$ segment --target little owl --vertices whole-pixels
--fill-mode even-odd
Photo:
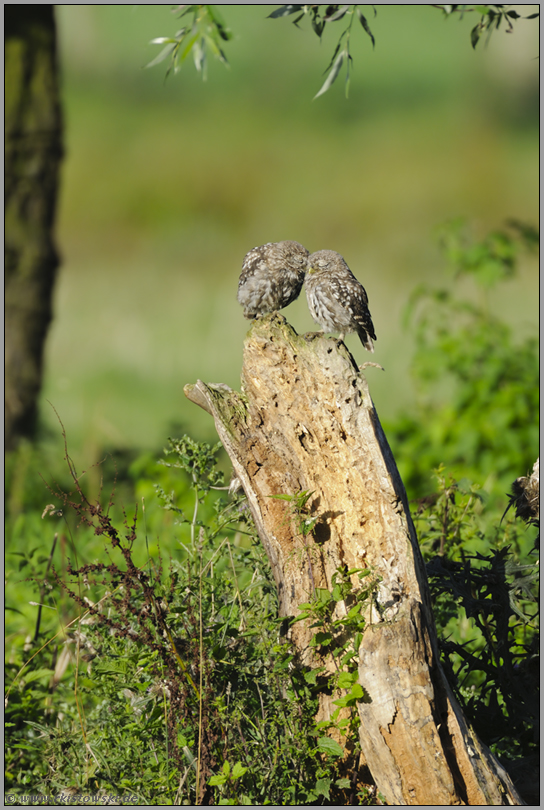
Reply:
[[[286,240],[275,243],[269,243],[254,248],[247,253],[244,260],[238,286],[237,300],[244,307],[244,316],[250,320],[279,310],[285,307],[297,298],[302,288],[309,253],[302,245],[295,241]]]
[[[343,340],[346,333],[356,332],[365,348],[370,352],[374,351],[373,341],[376,337],[368,305],[368,298],[365,290],[352,273],[341,255],[331,250],[322,250],[312,254],[308,259],[305,283],[308,303],[312,317],[317,322],[324,332],[340,332],[339,339]]]

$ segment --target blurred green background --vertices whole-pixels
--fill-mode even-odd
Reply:
[[[349,100],[344,97],[342,76],[328,93],[313,102],[344,22],[333,24],[320,43],[306,22],[300,31],[288,21],[265,18],[275,6],[221,5],[221,13],[235,35],[224,47],[231,67],[210,63],[208,82],[202,83],[189,59],[178,75],[165,78],[167,62],[144,71],[161,47],[148,44],[153,37],[171,35],[181,26],[168,5],[58,5],[57,13],[66,133],[66,158],[63,169],[57,235],[62,263],[55,294],[54,319],[47,343],[45,379],[41,407],[43,428],[61,447],[60,427],[50,402],[65,426],[72,456],[86,467],[111,448],[156,449],[173,430],[214,441],[212,419],[185,399],[182,387],[199,379],[239,387],[243,339],[249,325],[236,301],[237,281],[245,253],[258,243],[295,238],[313,251],[327,247],[340,252],[367,290],[378,339],[374,358],[387,372],[369,368],[367,376],[379,415],[386,420],[410,408],[412,396],[409,373],[412,344],[402,325],[402,311],[409,294],[420,283],[442,284],[445,264],[433,239],[433,230],[446,220],[465,215],[479,236],[511,216],[536,224],[538,205],[538,94],[537,24],[519,19],[513,33],[495,32],[488,47],[471,48],[469,32],[476,18],[445,19],[439,10],[423,5],[378,5],[376,19],[368,6],[368,18],[376,40],[376,50],[360,26],[351,40],[354,63]],[[538,315],[537,260],[526,258],[519,277],[490,294],[491,305],[523,334],[534,328]],[[304,296],[283,312],[298,332],[314,329]],[[370,359],[353,334],[346,341],[359,362]]]

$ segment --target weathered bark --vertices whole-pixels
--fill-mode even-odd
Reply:
[[[31,437],[35,427],[38,396],[41,384],[44,341],[51,317],[51,298],[58,260],[52,236],[57,193],[59,165],[62,155],[62,132],[56,54],[55,26],[52,5],[7,4],[5,8],[5,359],[5,444],[8,449],[13,448],[21,437]]]
[[[368,623],[359,649],[358,680],[368,697],[358,703],[361,749],[378,789],[392,805],[480,805],[523,804],[504,769],[469,728],[443,674],[439,659],[425,570],[410,515],[404,488],[368,391],[368,385],[344,345],[325,337],[309,340],[297,335],[281,316],[267,316],[253,325],[245,342],[241,395],[222,385],[186,385],[185,395],[210,413],[244,489],[276,581],[281,616],[292,617],[299,613],[298,605],[310,599],[315,588],[330,588],[333,575],[340,567],[370,569],[382,579],[366,614]],[[312,491],[312,515],[318,517],[308,554],[286,502],[269,496],[296,493]],[[301,665],[324,665],[332,671],[332,662],[318,657],[309,643],[314,632],[305,621],[294,624],[288,631]],[[319,719],[331,717],[335,695],[322,695]],[[353,587],[358,588],[358,575],[352,574]],[[335,610],[347,610],[341,601]]]

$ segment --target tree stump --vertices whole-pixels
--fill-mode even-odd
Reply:
[[[280,314],[261,318],[252,325],[245,340],[241,395],[224,385],[197,383],[184,388],[187,397],[213,415],[217,431],[245,492],[277,585],[280,617],[297,617],[301,603],[307,603],[320,588],[330,589],[335,571],[369,569],[379,582],[365,610],[366,625],[358,651],[358,681],[365,693],[358,703],[360,747],[377,787],[390,805],[524,805],[504,769],[469,727],[441,669],[425,569],[409,510],[406,494],[363,376],[344,344],[330,338],[298,336]],[[331,673],[335,665],[330,657],[318,655],[311,641],[314,633],[309,620],[293,624],[288,632],[302,666],[324,666]],[[289,502],[271,496],[296,494],[309,491],[313,531],[302,539]],[[318,719],[331,717],[337,695],[322,695]],[[361,585],[356,573],[350,575],[355,590]],[[334,609],[345,612],[350,608],[340,601]]]

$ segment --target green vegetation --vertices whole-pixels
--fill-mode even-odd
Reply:
[[[396,452],[402,477],[412,498],[428,495],[431,471],[443,463],[453,475],[479,481],[492,499],[502,501],[514,478],[531,469],[538,453],[539,373],[538,345],[535,331],[522,337],[508,326],[494,309],[492,290],[515,277],[518,257],[523,250],[535,251],[538,246],[538,234],[531,228],[515,222],[509,227],[493,231],[479,243],[472,239],[464,222],[456,221],[440,229],[439,238],[451,268],[449,284],[440,287],[420,286],[414,292],[406,309],[405,325],[416,338],[411,372],[416,386],[416,408],[387,426],[388,439]]]
[[[349,571],[336,571],[330,590],[317,588],[293,620],[312,619],[315,650],[332,654],[337,671],[296,668],[278,618],[275,586],[242,495],[229,496],[217,460],[218,448],[185,437],[172,440],[158,464],[151,455],[105,461],[98,469],[78,473],[65,447],[69,478],[64,484],[50,483],[46,499],[21,484],[38,459],[23,446],[11,470],[11,517],[8,530],[6,679],[8,744],[6,758],[7,787],[15,793],[59,797],[69,787],[75,795],[124,795],[127,804],[375,804],[376,790],[358,770],[356,701],[366,699],[352,664],[364,629],[363,607],[377,585],[371,570],[357,571],[361,586],[354,591]],[[441,317],[420,322],[414,377],[434,403],[430,410],[426,398],[412,416],[406,442],[406,416],[387,431],[398,442],[397,459],[413,488],[427,489],[427,465],[442,457],[451,461],[458,479],[439,465],[433,495],[419,499],[413,512],[427,565],[444,664],[458,698],[480,737],[510,766],[537,753],[538,681],[537,567],[533,554],[535,530],[515,521],[512,512],[500,523],[504,500],[490,480],[501,486],[529,465],[537,451],[531,425],[517,416],[520,401],[534,402],[537,383],[535,341],[516,346],[504,324],[471,301],[426,292]],[[518,249],[534,242],[532,230],[493,233],[480,244],[469,244],[456,223],[441,236],[455,262],[456,279],[469,272],[491,288],[516,274]],[[301,538],[301,553],[311,556],[315,517],[308,515],[309,492],[280,496],[288,502]],[[499,442],[491,431],[489,453],[466,451],[465,431],[485,436],[484,422],[473,424],[478,413],[507,427],[508,440]],[[340,690],[332,722],[314,724],[319,692]],[[458,403],[454,424],[441,444],[428,441],[447,422],[448,402]],[[348,780],[337,733],[345,735],[352,777]],[[518,369],[524,372],[515,397],[508,394]],[[336,618],[335,605],[343,600],[349,608],[345,616]],[[492,479],[489,462],[495,457],[498,464]],[[526,355],[525,366],[513,361]]]
[[[487,49],[470,50],[471,19],[446,20],[431,8],[384,5],[371,25],[376,51],[361,26],[349,45],[358,70],[352,72],[349,106],[336,88],[311,104],[319,75],[337,42],[325,26],[322,45],[295,27],[264,19],[262,8],[233,6],[227,21],[238,38],[229,47],[230,71],[214,71],[204,88],[190,70],[161,86],[156,72],[138,70],[153,56],[144,45],[164,28],[164,6],[59,6],[68,148],[58,234],[64,263],[47,357],[40,443],[23,445],[7,460],[6,603],[6,790],[23,795],[121,795],[135,804],[375,804],[376,792],[363,771],[346,781],[332,729],[314,726],[319,689],[342,688],[345,710],[361,698],[350,664],[362,627],[361,606],[373,588],[372,572],[361,572],[361,592],[348,593],[347,573],[339,570],[330,591],[319,590],[300,608],[315,620],[315,643],[333,650],[340,668],[330,683],[316,670],[298,671],[278,621],[275,585],[243,499],[221,490],[229,465],[214,441],[210,418],[183,400],[182,385],[200,378],[238,386],[244,323],[234,295],[245,250],[272,239],[296,238],[312,249],[339,249],[367,288],[378,335],[376,358],[388,371],[369,377],[372,394],[409,494],[429,574],[444,664],[463,709],[483,740],[510,764],[536,755],[538,630],[534,529],[503,515],[511,482],[531,468],[538,451],[537,273],[532,228],[505,221],[513,214],[530,223],[536,209],[538,137],[531,44],[526,62],[516,61],[496,35]],[[305,492],[287,496],[299,521],[302,549],[310,554],[313,527]],[[299,332],[313,328],[303,300],[285,312]],[[428,233],[462,211],[475,224],[473,236],[459,220],[443,228],[429,247]],[[332,612],[338,599],[352,600],[349,614],[339,626]],[[351,733],[353,763],[358,754],[349,719],[339,715],[334,732]],[[161,460],[158,449],[168,434],[175,436]],[[59,418],[70,442],[63,452]]]
[[[7,719],[10,743],[6,764],[8,790],[57,797],[70,785],[81,795],[123,795],[128,803],[169,805],[182,803],[257,804],[327,803],[331,795],[345,799],[357,788],[338,775],[335,763],[342,749],[314,725],[318,688],[314,679],[290,667],[293,656],[281,636],[276,597],[267,560],[258,545],[244,499],[226,500],[215,492],[223,477],[215,465],[215,449],[186,438],[171,441],[163,468],[167,475],[157,491],[166,511],[176,515],[176,526],[164,534],[179,537],[167,570],[161,553],[151,554],[145,529],[140,533],[136,519],[125,519],[119,529],[111,516],[111,506],[100,507],[87,500],[74,469],[74,496],[57,489],[55,514],[70,524],[69,514],[83,527],[74,534],[74,563],[63,555],[64,576],[55,571],[44,579],[54,619],[44,619],[32,642],[21,631],[8,634]],[[19,573],[11,572],[7,600],[17,593],[21,573],[30,573],[28,588],[40,589],[40,599],[44,598],[39,567],[45,559],[19,553]],[[91,533],[105,541],[101,550]],[[362,798],[365,803],[372,794],[368,788]]]

